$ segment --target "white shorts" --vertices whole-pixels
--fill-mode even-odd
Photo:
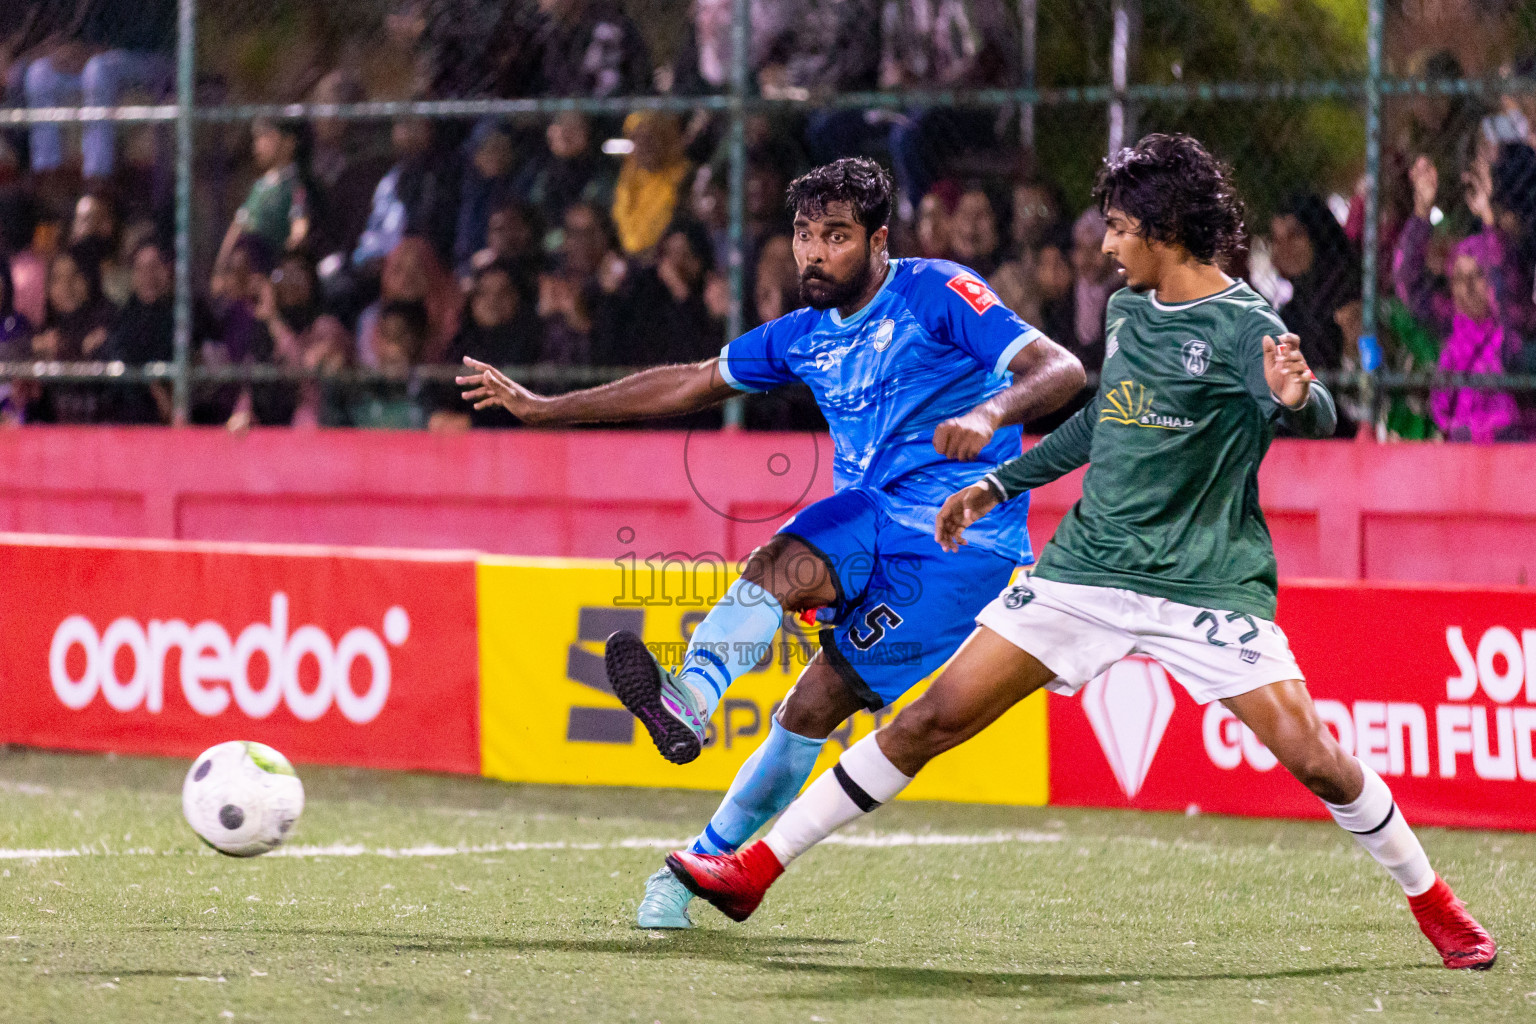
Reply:
[[[1048,689],[1071,695],[1125,656],[1138,652],[1159,660],[1199,704],[1235,696],[1275,682],[1303,678],[1283,631],[1272,621],[1236,612],[1206,609],[1123,589],[1056,582],[1031,576],[1021,576],[978,614],[976,621],[1028,653],[1057,674]]]

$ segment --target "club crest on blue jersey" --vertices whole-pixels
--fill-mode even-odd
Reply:
[[[896,325],[893,319],[882,319],[875,331],[872,340],[874,350],[884,352],[890,345],[893,339]]]

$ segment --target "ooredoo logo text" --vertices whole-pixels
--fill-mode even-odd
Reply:
[[[363,625],[350,629],[337,641],[317,625],[303,624],[289,630],[289,596],[279,591],[271,595],[269,620],[246,625],[234,639],[222,623],[151,620],[146,624],[127,616],[114,619],[101,631],[84,615],[70,615],[57,626],[49,649],[49,675],[55,695],[68,708],[80,711],[100,695],[113,710],[161,712],[165,701],[165,678],[170,651],[178,651],[180,691],[188,706],[207,718],[223,714],[232,703],[249,718],[264,719],[282,703],[299,721],[316,721],[333,708],[355,725],[373,721],[385,707],[391,686],[390,647],[401,647],[409,638],[411,622],[405,609],[394,605],[382,614],[381,634]],[[258,653],[265,662],[265,670],[252,671]]]

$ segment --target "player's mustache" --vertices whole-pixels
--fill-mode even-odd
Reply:
[[[802,284],[815,280],[834,284],[833,279],[817,271],[811,270],[807,270],[800,275],[800,280]]]

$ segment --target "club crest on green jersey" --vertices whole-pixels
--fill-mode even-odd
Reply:
[[[1192,376],[1202,376],[1206,371],[1209,365],[1210,347],[1209,343],[1200,339],[1190,339],[1183,344],[1181,351],[1183,364],[1187,372]]]
[[[1098,422],[1157,429],[1180,430],[1195,426],[1194,421],[1185,417],[1173,416],[1157,413],[1153,408],[1154,393],[1143,385],[1127,380],[1120,382],[1119,386],[1106,393],[1105,402]]]

